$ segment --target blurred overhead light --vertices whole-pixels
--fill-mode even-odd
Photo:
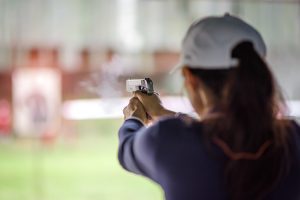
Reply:
[[[119,47],[125,49],[123,50],[132,51],[139,51],[142,47],[142,38],[137,28],[137,0],[119,0],[118,7],[119,5],[118,20],[118,30],[118,34],[120,38],[121,46]]]

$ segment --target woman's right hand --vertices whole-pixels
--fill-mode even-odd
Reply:
[[[150,117],[155,120],[156,119],[162,116],[171,115],[175,115],[175,112],[168,110],[164,108],[160,99],[158,95],[156,94],[148,95],[141,92],[134,92],[134,96],[138,98],[143,105],[145,109],[145,110]]]

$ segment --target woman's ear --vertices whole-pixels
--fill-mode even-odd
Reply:
[[[192,74],[190,70],[186,67],[183,67],[182,70],[182,74],[184,78],[186,86],[190,87],[195,90],[196,89],[198,88],[199,84],[199,80],[196,76]]]

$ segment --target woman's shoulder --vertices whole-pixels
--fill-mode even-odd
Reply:
[[[286,129],[290,136],[292,136],[292,139],[295,140],[295,137],[299,139],[300,139],[300,127],[299,122],[296,121],[298,120],[292,119],[286,118],[288,119],[283,119],[279,120],[283,126],[280,126]]]
[[[193,117],[186,114],[181,113],[177,113],[173,116],[162,117],[159,121],[158,119],[158,124],[162,125],[163,126],[183,127],[189,127],[195,125],[195,124],[199,125],[202,123],[199,120]]]
[[[165,149],[168,145],[172,144],[173,145],[178,142],[182,143],[182,141],[187,139],[186,136],[191,134],[186,134],[191,132],[191,128],[192,124],[196,123],[196,120],[186,115],[181,115],[163,117],[152,124],[140,130],[140,131],[136,136],[136,144],[146,151],[149,152],[156,152],[161,148]]]
[[[294,120],[290,120],[289,132],[291,137],[290,140],[293,142],[297,143],[297,145],[300,151],[300,126],[298,122]]]
[[[291,123],[293,128],[295,131],[295,132],[299,134],[300,137],[300,127],[299,123],[295,120],[290,120]]]
[[[159,120],[154,124],[152,125],[159,127],[159,134],[164,135],[168,135],[172,134],[172,136],[194,132],[196,129],[199,134],[200,128],[201,130],[202,125],[201,121],[198,120],[188,115],[179,113],[178,115],[172,116],[164,117]]]

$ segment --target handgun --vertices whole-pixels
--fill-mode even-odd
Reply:
[[[153,81],[149,78],[146,78],[142,79],[130,79],[126,80],[126,88],[127,92],[131,92],[140,91],[146,94],[151,95],[155,93],[154,90],[153,85]]]

